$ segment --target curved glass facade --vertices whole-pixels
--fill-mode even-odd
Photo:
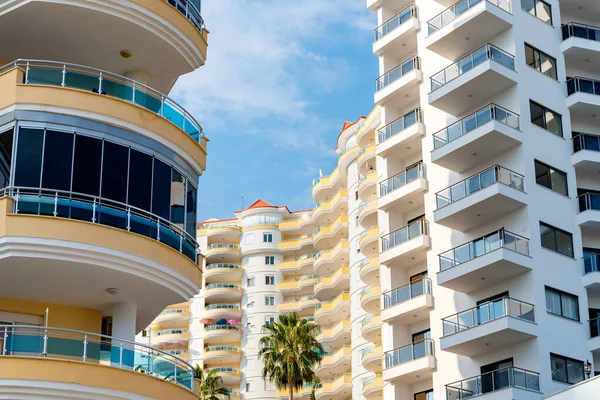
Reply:
[[[154,238],[180,251],[190,258],[196,261],[196,220],[197,186],[175,167],[152,154],[105,138],[91,136],[72,131],[20,126],[14,133],[12,129],[0,134],[0,180],[4,187],[11,186],[10,194],[17,197],[17,212],[84,220],[120,228]]]

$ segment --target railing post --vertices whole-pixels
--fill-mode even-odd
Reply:
[[[2,354],[3,356],[6,355],[7,349],[7,343],[8,331],[8,327],[5,327],[4,330],[3,343],[2,350]]]
[[[132,86],[132,103],[136,104],[135,103],[135,98],[136,88],[135,83],[137,82],[133,81]]]
[[[127,228],[126,226],[127,231],[130,231],[131,229],[131,208],[129,207],[127,207]]]
[[[65,88],[66,72],[66,65],[63,65],[62,76],[61,87]]]
[[[150,350],[149,365],[149,372],[152,376],[153,372],[154,358],[154,353],[153,349]]]
[[[30,64],[28,60],[26,64],[25,79],[25,84],[28,84],[29,82],[28,77],[30,68]]]
[[[103,94],[102,88],[103,78],[103,73],[104,72],[100,71],[99,76],[99,85],[98,92],[99,94]]]
[[[175,383],[177,383],[177,362],[175,359],[174,366],[174,374],[173,378]]]
[[[16,190],[15,201],[15,213],[18,214],[19,212],[19,202],[20,198],[19,189]]]
[[[119,368],[122,368],[123,364],[123,344],[124,343],[120,342],[119,349]]]
[[[95,223],[96,221],[96,198],[94,198],[92,206],[93,212],[92,219],[92,223]]]
[[[160,240],[160,220],[157,220],[157,238],[156,238],[159,242]]]
[[[44,332],[43,343],[43,348],[42,355],[43,357],[47,357],[48,351],[48,331],[46,328]]]
[[[87,359],[87,350],[88,338],[87,334],[84,335],[83,348],[83,352],[82,361],[85,363]]]
[[[53,217],[57,217],[57,213],[58,199],[58,192],[59,191],[55,192],[54,205]]]

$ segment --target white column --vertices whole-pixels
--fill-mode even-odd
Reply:
[[[136,327],[137,307],[135,304],[128,302],[121,302],[113,305],[112,314],[113,321],[112,324],[112,336],[119,339],[123,339],[131,341],[135,341]]]

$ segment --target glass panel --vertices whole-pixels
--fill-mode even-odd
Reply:
[[[533,48],[532,48],[529,46],[525,45],[525,52],[526,60],[526,64],[530,66],[535,67],[535,54]]]
[[[552,186],[552,190],[567,196],[567,179],[566,174],[559,171],[551,170],[550,173],[550,179]]]
[[[62,83],[63,74],[62,76],[62,69],[53,69],[55,70],[31,67],[28,72],[28,83],[39,84],[56,85],[60,86]]]
[[[574,384],[580,382],[584,380],[584,372],[583,363],[575,360],[567,359],[566,362],[566,366],[568,381],[568,383]]]
[[[578,321],[579,319],[578,298],[569,294],[562,293],[560,297],[561,298],[562,314],[565,317]]]
[[[481,183],[481,187],[484,188],[491,185],[496,182],[496,169],[494,168],[490,168],[489,170],[482,172],[480,176],[482,177],[480,179]]]
[[[188,181],[187,193],[186,210],[186,232],[193,237],[196,237],[196,223],[197,201],[197,188]],[[272,242],[272,235],[271,240]]]
[[[107,80],[103,80],[102,85],[102,91],[108,95],[124,100],[129,101],[133,101],[133,91],[132,87],[113,81]]]
[[[594,94],[594,85],[592,81],[591,80],[576,78],[575,80],[577,83],[580,92],[582,92],[590,94]]]
[[[540,106],[539,105],[532,102],[530,102],[530,106],[531,122],[536,125],[540,127],[545,129],[544,118],[544,109]]]
[[[151,211],[152,170],[153,157],[147,154],[131,149],[130,154],[129,176],[128,191],[128,204],[147,211]]]
[[[549,174],[549,168],[543,164],[534,161],[536,180],[537,184],[539,184],[548,188],[552,187],[551,186]]]
[[[12,155],[14,135],[14,129],[11,129],[0,134],[0,189],[10,185],[10,178]]]
[[[75,149],[73,169],[73,173],[72,192],[87,194],[94,196],[99,196],[102,155],[102,140],[80,135],[75,135]]]
[[[172,170],[171,189],[170,208],[171,206],[170,221],[184,231],[185,209],[186,183],[186,179],[181,173],[174,169]]]
[[[95,76],[67,71],[65,75],[65,86],[71,87],[94,92],[99,94],[99,85],[100,83],[99,76]]]
[[[556,67],[555,65],[556,61],[551,57],[550,57],[544,53],[540,53],[540,62],[541,72],[553,78],[553,79],[557,79],[556,74]]]
[[[44,133],[43,129],[19,128],[15,180],[15,185],[25,187],[40,187],[40,181]]]
[[[557,230],[556,233],[557,251],[561,253],[570,257],[573,257],[572,239],[571,234]]]
[[[561,304],[560,293],[548,288],[546,288],[545,294],[547,311],[553,314],[557,315],[561,315]]]
[[[43,188],[63,190],[70,191],[71,187],[71,172],[73,157],[73,150],[74,134],[47,130],[46,134],[44,155],[42,185]]]
[[[102,178],[101,197],[123,203],[127,202],[127,188],[128,168],[129,148],[105,140],[104,147],[102,173]]]
[[[536,5],[536,16],[541,20],[546,23],[550,25],[552,25],[551,9],[550,5],[542,1],[538,1]]]
[[[541,246],[545,248],[556,251],[556,238],[554,229],[545,225],[540,224]]]
[[[152,195],[152,213],[161,217],[166,220],[170,220],[170,205],[171,183],[171,167],[165,163],[155,158],[154,159]]]

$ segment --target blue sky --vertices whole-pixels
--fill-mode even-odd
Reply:
[[[208,58],[206,66],[179,79],[171,94],[200,121],[210,141],[206,172],[200,179],[199,194],[199,220],[233,217],[232,212],[240,209],[243,194],[245,207],[259,197],[275,205],[286,205],[293,210],[312,208],[311,183],[321,169],[326,176],[335,166],[338,157],[334,152],[337,136],[345,120],[355,121],[360,115],[367,115],[373,107],[374,80],[377,76],[377,59],[371,51],[376,15],[366,9],[366,0],[203,0],[202,13],[210,32]]]

